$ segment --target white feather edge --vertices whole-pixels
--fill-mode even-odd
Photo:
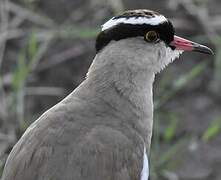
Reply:
[[[149,164],[147,155],[146,150],[145,144],[144,146],[143,161],[143,167],[141,173],[140,180],[148,180],[149,174]]]
[[[114,19],[115,17],[112,18],[108,21],[102,25],[102,31],[106,30],[112,27],[122,23],[127,24],[132,24],[136,25],[136,24],[140,25],[142,24],[157,25],[162,23],[168,20],[162,15],[159,15],[151,18],[143,17],[135,17],[125,18],[125,17]]]

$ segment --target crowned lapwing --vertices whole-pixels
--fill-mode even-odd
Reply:
[[[101,31],[98,35],[96,41],[96,55],[84,81],[69,95],[63,100],[46,112],[28,128],[12,150],[7,160],[4,170],[2,180],[147,180],[149,175],[148,157],[148,153],[150,149],[153,120],[153,99],[152,86],[155,74],[159,72],[163,69],[184,51],[196,51],[209,54],[213,52],[207,47],[176,36],[172,23],[162,15],[156,12],[148,10],[131,10],[114,17],[104,24]]]

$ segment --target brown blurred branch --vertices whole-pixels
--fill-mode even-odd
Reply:
[[[8,13],[6,9],[7,9],[8,4],[8,0],[4,0],[1,5],[0,8],[1,21],[0,24],[0,33],[1,35],[3,31],[7,31],[8,29],[9,14]],[[4,120],[8,115],[7,112],[7,105],[5,97],[5,92],[3,86],[3,82],[1,78],[0,81],[0,88],[1,104],[0,102],[1,108],[1,112],[0,112]],[[7,41],[5,40],[0,41],[0,75],[1,77],[1,72],[3,60],[4,58],[6,45]]]
[[[40,63],[36,71],[38,72],[43,71],[47,69],[52,68],[55,66],[65,62],[68,60],[75,58],[83,54],[84,52],[85,54],[84,47],[80,45],[78,46],[69,48],[69,49],[63,51],[63,52],[56,54],[51,57],[49,57],[47,61],[43,61],[41,64]]]
[[[8,0],[4,0],[0,5],[0,11],[1,19],[0,30],[0,34],[4,33],[3,32],[8,30],[8,25],[9,17],[7,9],[8,5]],[[5,48],[6,44],[6,40],[2,40],[4,41],[0,41],[0,70],[2,65],[2,64],[4,56]]]
[[[214,38],[218,36],[218,32],[217,34],[216,30],[211,22],[212,22],[211,17],[209,15],[208,9],[204,6],[196,6],[193,2],[192,0],[179,0],[179,4],[186,10],[186,12],[199,22],[202,27],[207,35],[208,38],[210,39],[211,43],[215,44],[214,39]]]
[[[189,15],[190,15],[198,21],[204,30],[207,35],[208,38],[212,44],[213,44],[217,51],[215,52],[217,53],[215,57],[214,70],[213,76],[211,81],[209,84],[209,92],[210,90],[214,96],[221,98],[220,92],[221,86],[221,61],[220,57],[221,51],[220,53],[221,43],[221,39],[219,34],[218,33],[217,26],[218,22],[220,26],[221,21],[219,17],[217,18],[216,16],[213,20],[211,17],[209,14],[208,9],[206,6],[196,6],[193,2],[192,0],[179,0],[180,5],[187,11]],[[214,21],[215,18],[216,21]]]
[[[114,12],[114,14],[117,14],[121,12],[125,9],[124,6],[124,4],[122,0],[108,0],[108,3],[111,7]]]
[[[50,19],[48,17],[42,16],[39,15],[23,7],[21,7],[21,6],[10,1],[8,1],[8,3],[7,10],[15,14],[22,19],[26,19],[36,24],[45,26],[46,27],[50,27],[54,26],[54,22]]]
[[[13,39],[19,38],[20,37],[26,34],[25,33],[25,32],[21,30],[17,29],[11,30],[7,29],[9,30],[4,30],[6,31],[1,32],[0,37],[0,44],[2,44],[8,40]]]
[[[25,95],[32,96],[61,96],[59,97],[64,96],[65,92],[66,91],[62,88],[58,87],[29,87],[31,86],[25,88]]]
[[[48,58],[47,57],[47,61],[42,61],[37,67],[37,64],[34,65],[33,70],[35,72],[39,72],[44,71],[58,65],[63,63],[69,60],[76,58],[85,53],[84,47],[80,45],[77,45],[79,46],[68,48],[70,49],[65,50],[62,52],[54,55]],[[5,74],[2,78],[2,82],[3,86],[10,86],[12,82],[13,74],[11,73],[7,73],[9,74]],[[40,56],[42,53],[42,56],[45,49],[44,45],[38,54],[41,54],[36,57],[34,57],[39,59],[35,61],[37,62],[39,61],[41,56]],[[29,76],[29,80],[27,81],[31,82],[33,77],[31,73]]]

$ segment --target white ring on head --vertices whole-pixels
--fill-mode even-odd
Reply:
[[[157,25],[167,21],[167,19],[162,15],[156,15],[158,16],[150,17],[128,17],[130,18],[123,17],[115,19],[114,19],[115,17],[112,18],[104,24],[102,26],[102,31],[106,30],[112,27],[122,23],[125,24],[141,25],[142,24],[153,25]]]

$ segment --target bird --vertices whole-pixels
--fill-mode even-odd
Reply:
[[[134,9],[125,11],[115,16],[103,24],[100,31],[97,36],[95,46],[96,54],[84,80],[78,87],[65,98],[44,113],[34,122],[29,126],[20,139],[14,146],[7,159],[3,172],[2,180],[122,180],[147,180],[149,176],[149,155],[151,142],[153,121],[153,94],[152,87],[154,80],[156,74],[160,72],[169,64],[181,55],[185,51],[194,51],[209,54],[213,54],[212,50],[206,46],[191,41],[180,37],[175,34],[175,29],[171,21],[163,15],[157,12],[146,9]]]

